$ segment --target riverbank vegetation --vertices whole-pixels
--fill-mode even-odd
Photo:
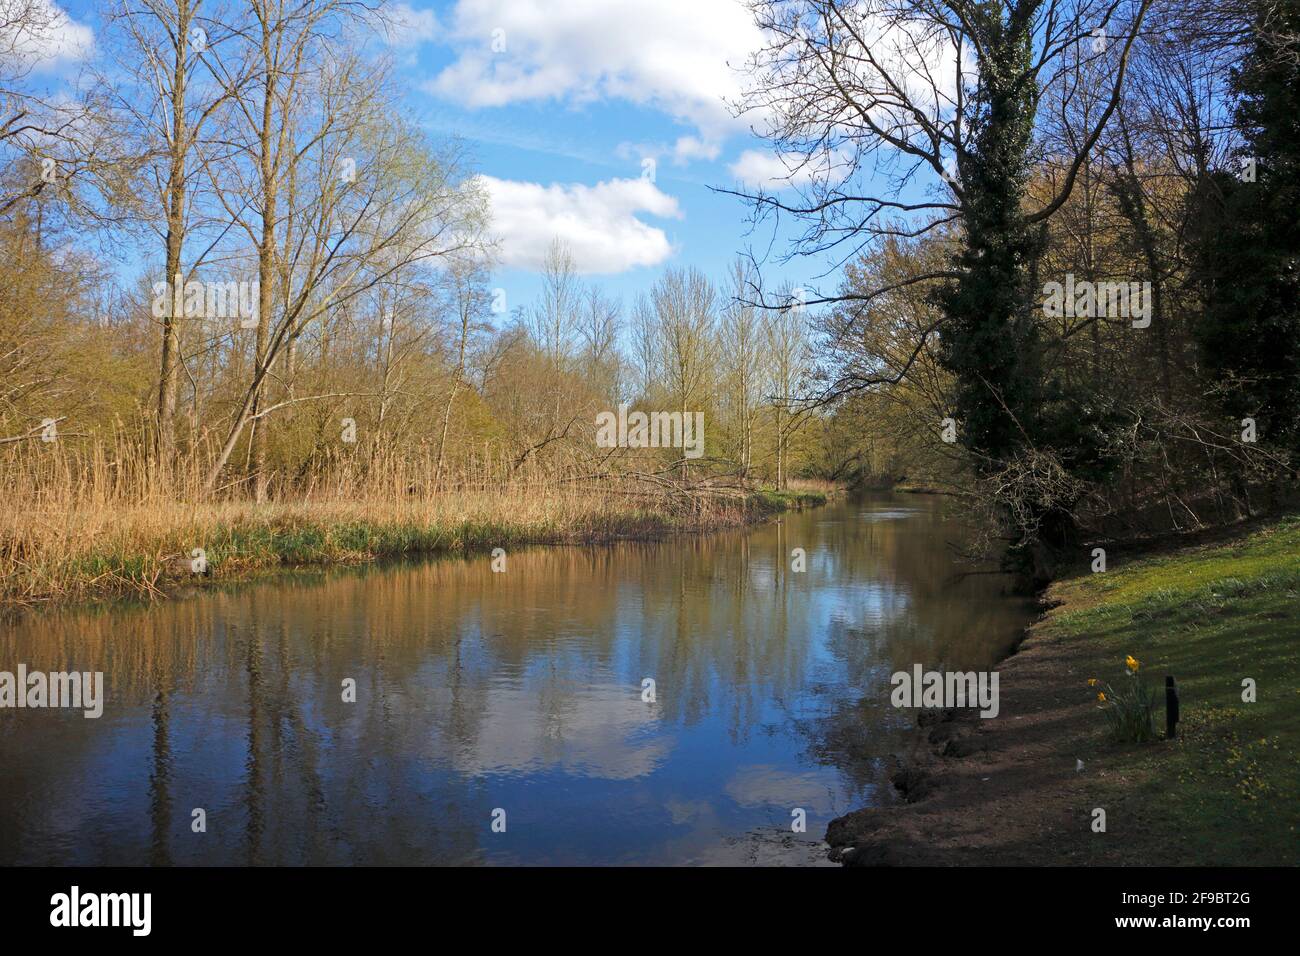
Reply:
[[[795,482],[782,491],[754,490],[739,484],[696,485],[691,494],[672,494],[638,477],[560,480],[538,468],[510,469],[453,484],[432,481],[433,463],[399,458],[370,460],[365,469],[321,471],[309,492],[258,503],[245,496],[205,497],[200,468],[161,470],[129,444],[112,451],[94,445],[90,461],[51,450],[37,468],[12,465],[8,485],[25,507],[5,509],[0,519],[0,602],[25,605],[126,594],[155,595],[174,585],[286,566],[352,562],[379,558],[510,549],[529,544],[587,543],[734,527],[788,510],[824,503],[835,489],[819,482]]]
[[[903,0],[853,4],[770,0],[753,4],[771,43],[754,58],[754,88],[745,104],[783,157],[793,189],[748,195],[760,220],[793,219],[802,227],[789,253],[817,257],[834,248],[846,261],[839,283],[808,295],[824,361],[816,402],[829,411],[824,445],[831,474],[950,491],[988,519],[989,549],[1039,587],[1077,558],[1086,540],[1225,524],[1294,502],[1300,446],[1300,305],[1295,288],[1300,242],[1294,211],[1300,198],[1300,12],[1281,0],[1144,0],[926,4]]]
[[[1155,685],[1171,674],[1179,685],[1181,718],[1174,740],[1164,739],[1165,715],[1163,687],[1157,690],[1156,722],[1162,739],[1153,745],[1117,746],[1107,741],[1100,720],[1083,725],[1076,749],[1087,763],[1090,804],[1107,808],[1107,839],[1083,840],[1080,846],[1100,862],[1117,859],[1134,864],[1296,865],[1300,855],[1300,649],[1300,518],[1290,517],[1254,531],[1152,557],[1136,556],[1114,572],[1078,574],[1053,585],[1048,596],[1063,603],[1036,628],[1034,638],[1070,647],[1074,673],[1105,674],[1123,670],[1125,655],[1132,654]],[[1079,686],[1078,695],[1092,697],[1090,688]]]
[[[0,600],[33,600],[118,588],[150,590],[176,556],[210,545],[212,568],[445,549],[480,541],[583,539],[728,524],[793,501],[791,477],[811,477],[811,419],[794,409],[815,365],[805,315],[747,305],[740,294],[757,273],[741,260],[726,277],[669,268],[632,301],[618,301],[587,279],[563,244],[551,248],[537,301],[513,302],[491,282],[497,255],[487,191],[462,143],[432,136],[406,112],[387,39],[400,27],[401,8],[336,0],[299,5],[171,0],[103,9],[93,57],[57,97],[47,92],[39,54],[65,14],[39,0],[8,3],[0,33],[0,496]],[[651,442],[630,434],[608,448],[597,441],[596,416],[625,406],[663,416]],[[703,434],[686,435],[684,422],[702,421]]]

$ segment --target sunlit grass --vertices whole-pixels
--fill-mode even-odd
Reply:
[[[1102,739],[1103,725],[1098,721],[1094,765],[1103,769],[1094,779],[1096,806],[1107,806],[1110,834],[1141,833],[1143,847],[1158,857],[1147,862],[1209,864],[1300,863],[1300,597],[1300,519],[1293,518],[1228,543],[1189,549],[1169,556],[1147,558],[1055,584],[1051,595],[1067,602],[1049,620],[1047,628],[1056,638],[1085,647],[1095,673],[1109,673],[1131,652],[1143,661],[1143,672],[1159,685],[1172,674],[1180,689],[1182,721],[1175,740],[1113,748]],[[1243,680],[1257,684],[1256,702],[1243,701]],[[1163,729],[1165,716],[1162,695],[1155,717]],[[1094,692],[1081,685],[1080,695]]]

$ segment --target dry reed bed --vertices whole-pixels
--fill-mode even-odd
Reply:
[[[298,487],[273,486],[273,500],[259,504],[245,498],[243,488],[227,488],[215,496],[204,492],[198,463],[163,474],[142,455],[97,445],[79,453],[63,449],[11,451],[0,459],[0,604],[27,605],[125,595],[157,595],[180,579],[196,579],[195,550],[199,549],[209,577],[228,578],[274,567],[352,562],[405,555],[458,553],[528,544],[592,542],[734,526],[795,506],[825,499],[817,491],[751,493],[737,487],[690,494],[626,479],[545,476],[527,470],[506,476],[481,465],[473,477],[463,470],[433,486],[431,462],[389,461],[371,455],[364,469],[336,462]]]

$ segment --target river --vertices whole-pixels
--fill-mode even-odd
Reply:
[[[0,625],[0,671],[103,671],[108,699],[98,720],[69,709],[0,709],[0,864],[743,864],[826,865],[821,840],[828,820],[856,807],[891,801],[890,758],[910,731],[912,715],[889,706],[890,674],[913,666],[988,669],[1031,617],[1027,602],[1006,596],[999,575],[965,575],[952,547],[966,536],[942,497],[875,495],[798,513],[747,530],[587,547],[537,548],[510,553],[498,573],[489,555],[285,574],[160,602],[34,613]],[[806,553],[806,571],[792,570],[794,548]]]

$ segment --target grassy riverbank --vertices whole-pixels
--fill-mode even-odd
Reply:
[[[817,490],[764,491],[687,499],[631,494],[614,486],[574,487],[529,484],[484,491],[457,491],[405,500],[386,498],[340,498],[259,505],[241,501],[193,504],[162,499],[130,504],[107,502],[95,506],[10,508],[0,518],[0,604],[28,605],[116,596],[158,594],[179,581],[202,580],[192,569],[194,550],[201,549],[209,578],[226,579],[281,567],[361,562],[388,557],[468,552],[546,543],[589,543],[626,538],[650,538],[677,532],[697,532],[737,526],[784,511],[824,503],[827,495]]]
[[[1019,652],[1000,665],[1002,713],[992,721],[966,715],[919,730],[918,745],[898,779],[909,803],[850,814],[833,822],[827,839],[839,850],[853,846],[848,863],[1184,865],[1300,864],[1300,518],[1292,517],[1260,527],[1131,557],[1113,553],[1106,573],[1084,571],[1053,584],[1046,597],[1056,605],[1029,633]],[[1174,674],[1180,687],[1182,720],[1177,737],[1138,744],[1111,740],[1089,677],[1121,685],[1127,654],[1137,658],[1149,684],[1162,689],[1165,675]],[[1243,679],[1257,683],[1257,701],[1243,701]],[[1106,832],[1093,831],[1094,809],[1106,810]],[[1163,690],[1155,721],[1164,730]]]
[[[1052,588],[1050,596],[1064,603],[1039,627],[1039,639],[1076,646],[1096,677],[1117,677],[1126,654],[1134,654],[1154,685],[1174,674],[1180,689],[1182,721],[1176,738],[1143,745],[1110,745],[1096,725],[1087,739],[1096,772],[1088,791],[1097,806],[1107,807],[1110,824],[1105,838],[1082,841],[1089,856],[1100,862],[1248,865],[1266,863],[1300,864],[1300,605],[1300,518],[1292,517],[1250,534],[1165,555],[1142,558],[1102,574],[1075,577]],[[1242,699],[1246,679],[1257,685],[1254,703]],[[1164,720],[1163,695],[1158,720]]]

